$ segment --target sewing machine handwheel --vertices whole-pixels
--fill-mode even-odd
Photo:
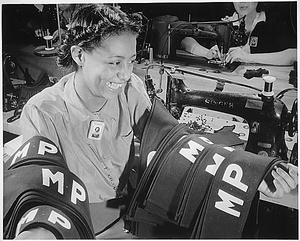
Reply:
[[[6,53],[3,58],[3,65],[4,69],[8,75],[12,75],[16,72],[17,66],[17,61],[15,57],[8,53]]]
[[[290,137],[293,137],[297,131],[297,124],[298,126],[297,121],[298,123],[297,118],[298,116],[297,111],[298,113],[297,108],[297,99],[296,99],[293,104],[292,109],[290,114],[290,118],[288,126],[288,133]]]

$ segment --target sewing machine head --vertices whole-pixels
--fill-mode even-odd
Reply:
[[[183,38],[188,37],[193,37],[197,41],[201,42],[201,45],[205,45],[209,48],[212,43],[217,43],[219,49],[223,49],[225,54],[228,50],[230,45],[231,37],[232,23],[228,22],[221,21],[215,22],[192,22],[180,21],[176,18],[170,16],[165,19],[161,19],[154,21],[153,25],[154,41],[154,53],[156,57],[168,59],[176,59],[177,56],[184,54],[184,51],[181,51],[181,42]],[[189,55],[185,53],[187,56]]]
[[[238,116],[243,118],[247,121],[249,129],[249,134],[245,150],[261,155],[273,157],[279,157],[284,160],[288,160],[287,153],[288,149],[285,142],[285,136],[287,129],[290,136],[294,136],[297,123],[293,121],[294,117],[288,110],[285,104],[279,98],[275,98],[272,89],[274,78],[267,78],[265,84],[264,90],[259,95],[250,95],[235,93],[228,93],[217,91],[210,91],[190,90],[184,85],[183,79],[173,78],[170,75],[168,85],[169,91],[167,101],[167,105],[171,113],[175,116],[181,116],[183,111],[184,107],[189,106],[202,108],[221,112]]]
[[[192,37],[198,42],[202,45],[209,48],[216,44],[218,45],[219,49],[226,53],[229,49],[231,38],[231,23],[225,22],[209,22],[205,23],[197,22],[184,22],[178,21],[178,22],[171,24],[169,31],[170,35],[169,35],[171,47],[170,45],[170,59],[173,59],[177,57],[177,55],[182,55],[185,53],[182,51],[180,51],[181,47],[181,42],[183,38],[188,37]]]

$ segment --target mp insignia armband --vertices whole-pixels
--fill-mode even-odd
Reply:
[[[24,143],[4,165],[4,187],[3,191],[4,199],[3,211],[4,215],[4,238],[14,238],[18,231],[17,225],[29,227],[29,225],[40,225],[45,226],[49,229],[56,230],[56,235],[65,238],[74,238],[71,236],[87,239],[94,238],[94,233],[90,215],[88,195],[85,185],[78,177],[69,170],[64,159],[53,142],[44,137],[36,136]],[[31,216],[32,221],[29,221]]]

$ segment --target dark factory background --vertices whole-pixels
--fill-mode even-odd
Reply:
[[[227,15],[231,15],[233,12],[233,4],[229,2],[211,2],[189,3],[183,3],[178,2],[174,3],[123,3],[119,4],[122,8],[124,10],[135,12],[141,12],[148,18],[150,22],[158,16],[167,15],[177,16],[182,21],[216,21]],[[35,8],[33,4],[4,4],[2,7],[2,25],[3,47],[8,43],[21,41],[33,44],[38,41],[34,36],[34,31],[32,31],[34,23],[34,19],[37,19],[39,14],[37,8]],[[286,28],[290,29],[291,38],[296,38],[297,20],[297,1],[288,2],[284,1],[282,2],[267,2],[265,7],[267,12],[274,14],[279,15],[278,24],[283,24]],[[55,26],[50,26],[50,29],[56,29],[56,23],[51,23]]]

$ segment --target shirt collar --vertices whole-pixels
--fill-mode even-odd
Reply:
[[[255,19],[254,19],[251,31],[253,30],[257,23],[262,22],[266,22],[266,15],[264,11],[262,11],[257,13]],[[238,20],[238,15],[235,11],[231,18],[229,19],[232,21],[234,21],[236,22],[233,22],[233,26],[239,26],[239,21],[237,21],[235,20]]]
[[[107,101],[101,109],[100,111],[96,112],[92,112],[87,109],[83,104],[76,92],[74,85],[74,80],[75,72],[74,72],[67,75],[61,79],[61,81],[65,81],[64,93],[66,102],[69,103],[70,108],[72,108],[72,111],[70,111],[71,122],[75,123],[87,121],[91,116],[96,115],[99,113],[110,116],[111,117],[116,120],[118,117],[119,101],[120,97],[112,99]]]
[[[254,20],[252,30],[253,30],[257,23],[262,22],[266,22],[266,15],[264,11],[257,13],[256,18]]]

